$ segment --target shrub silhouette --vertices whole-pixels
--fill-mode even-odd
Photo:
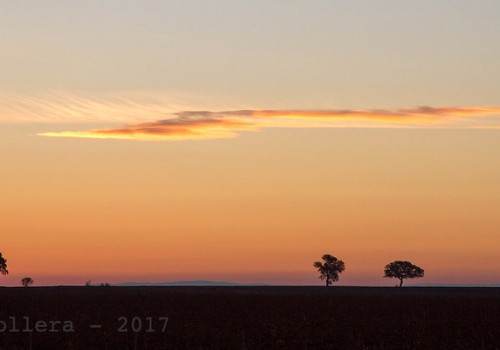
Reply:
[[[411,279],[424,277],[424,270],[418,266],[414,265],[408,261],[395,261],[386,265],[384,271],[384,277],[393,278],[398,278],[400,281],[399,287],[402,287],[403,281],[405,279]]]
[[[320,273],[320,279],[325,281],[327,287],[334,282],[339,280],[339,274],[345,270],[345,266],[344,262],[329,254],[322,255],[323,262],[318,261],[314,262],[313,266],[317,268]]]
[[[3,257],[1,251],[0,253],[0,273],[3,275],[7,275],[9,273],[7,269],[7,260],[4,258]]]
[[[27,287],[31,286],[34,282],[34,280],[33,279],[29,277],[26,277],[21,280],[21,284],[25,287]]]

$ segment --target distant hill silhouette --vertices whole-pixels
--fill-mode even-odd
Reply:
[[[460,288],[462,287],[479,288],[483,287],[488,288],[496,288],[500,287],[500,283],[472,283],[466,284],[468,283],[462,284],[440,283],[415,283],[410,285],[413,287],[455,287]]]
[[[192,280],[194,281],[183,281],[161,282],[128,282],[116,284],[112,284],[115,286],[265,286],[265,284],[244,284],[228,282],[220,281]]]

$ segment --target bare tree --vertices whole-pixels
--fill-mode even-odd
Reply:
[[[403,281],[405,279],[411,279],[424,277],[424,270],[418,266],[414,265],[408,261],[394,261],[385,266],[384,273],[384,277],[393,278],[398,278],[400,281],[399,287],[402,287]]]
[[[1,251],[0,254],[0,272],[2,275],[6,275],[10,272],[7,269],[7,260],[3,258]]]
[[[345,270],[345,266],[344,262],[329,254],[322,255],[323,262],[318,261],[313,264],[314,267],[317,268],[320,273],[320,279],[325,281],[327,287],[334,282],[339,280],[339,274]]]
[[[34,282],[34,280],[33,279],[29,277],[26,277],[21,280],[21,285],[22,283],[23,287],[27,287],[31,286]]]

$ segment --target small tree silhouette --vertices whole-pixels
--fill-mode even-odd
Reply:
[[[322,256],[323,263],[319,261],[314,262],[313,266],[319,270],[320,274],[320,279],[325,281],[327,287],[334,282],[339,280],[339,273],[341,273],[345,270],[345,266],[344,262],[329,254],[326,254]]]
[[[27,287],[31,286],[34,282],[34,280],[33,279],[29,277],[26,277],[21,280],[21,285],[22,283],[23,287]]]
[[[411,279],[424,277],[424,270],[421,268],[407,261],[394,261],[385,266],[384,273],[384,277],[393,278],[398,278],[400,281],[399,287],[402,287],[403,281],[405,279]]]
[[[0,273],[3,275],[7,275],[9,273],[7,269],[7,260],[3,258],[1,251],[0,254]]]

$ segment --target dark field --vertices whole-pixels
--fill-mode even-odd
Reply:
[[[0,349],[91,349],[108,350],[121,349],[342,349],[500,349],[500,288],[418,288],[318,287],[49,287],[35,288],[0,288]],[[90,325],[101,325],[93,330]]]

